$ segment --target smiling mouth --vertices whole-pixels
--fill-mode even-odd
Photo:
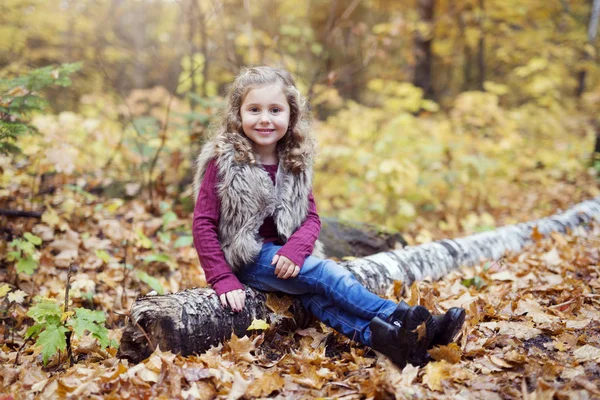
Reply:
[[[260,133],[265,135],[268,134],[272,133],[275,130],[273,129],[256,129],[256,131]]]

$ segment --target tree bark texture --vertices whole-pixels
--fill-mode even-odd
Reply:
[[[132,306],[130,319],[122,337],[118,356],[137,362],[147,357],[157,345],[163,350],[168,350],[185,355],[202,352],[230,337],[233,331],[239,336],[247,334],[247,329],[254,319],[263,319],[274,322],[282,318],[266,307],[266,294],[250,288],[246,289],[246,308],[238,314],[223,309],[213,289],[203,288],[160,296],[149,296],[138,299]],[[580,203],[562,213],[530,222],[501,227],[495,230],[456,239],[447,239],[417,246],[410,246],[400,250],[383,252],[339,264],[351,271],[369,290],[383,295],[396,279],[408,284],[426,277],[438,279],[457,267],[475,265],[487,259],[498,259],[507,252],[517,252],[532,241],[531,236],[534,228],[544,236],[554,231],[561,232],[592,221],[600,221],[600,197]],[[308,316],[298,300],[293,300],[291,308],[295,321],[306,321]]]

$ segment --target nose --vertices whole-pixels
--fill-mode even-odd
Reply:
[[[270,122],[270,120],[268,112],[262,112],[260,116],[260,120],[259,120],[261,124],[269,124]]]

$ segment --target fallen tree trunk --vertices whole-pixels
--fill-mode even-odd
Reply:
[[[163,350],[168,350],[185,355],[202,352],[230,337],[233,331],[239,336],[247,335],[247,329],[254,319],[272,320],[274,314],[266,305],[266,293],[246,288],[246,308],[238,314],[223,309],[214,291],[205,287],[162,296],[149,296],[138,299],[132,306],[130,319],[121,340],[118,356],[137,362],[147,357],[157,345]],[[408,284],[426,277],[438,279],[457,267],[475,265],[487,259],[497,259],[509,251],[516,252],[532,241],[531,237],[534,227],[543,236],[555,231],[562,232],[593,220],[600,221],[600,197],[579,204],[562,213],[530,222],[502,227],[495,230],[452,240],[443,240],[422,245],[407,247],[401,250],[391,251],[340,263],[349,270],[367,287],[375,293],[383,294],[396,279]],[[306,312],[295,299],[292,306],[295,320],[306,320]]]

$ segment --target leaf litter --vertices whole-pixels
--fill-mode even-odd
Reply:
[[[44,367],[42,350],[23,340],[24,332],[33,322],[25,315],[35,294],[64,300],[64,286],[69,265],[77,265],[72,277],[70,306],[105,311],[110,339],[118,341],[127,311],[136,297],[151,290],[128,266],[147,273],[168,291],[207,285],[191,245],[176,247],[154,239],[163,221],[149,214],[141,202],[86,201],[66,214],[60,203],[76,195],[59,191],[47,217],[21,228],[36,233],[42,240],[39,271],[30,276],[19,274],[18,285],[8,269],[0,270],[4,283],[0,288],[0,300],[6,308],[0,329],[4,339],[0,351],[0,391],[16,398],[139,398],[230,399],[268,397],[289,398],[479,398],[596,398],[600,396],[600,267],[600,227],[596,224],[546,238],[533,231],[534,243],[521,252],[478,266],[454,271],[440,281],[421,280],[408,287],[396,283],[391,298],[402,296],[411,304],[421,304],[440,313],[455,305],[467,308],[467,320],[455,343],[431,349],[432,362],[421,368],[408,365],[401,371],[384,357],[318,323],[294,332],[280,331],[257,320],[255,335],[232,339],[200,355],[184,357],[159,349],[139,365],[115,358],[116,348],[103,349],[90,334],[72,338],[74,365],[68,366],[64,350]],[[288,310],[289,298],[270,295],[267,306],[274,311]],[[174,269],[166,262],[144,262],[151,255],[164,254],[179,267]],[[169,226],[176,226],[178,221],[169,221]]]

